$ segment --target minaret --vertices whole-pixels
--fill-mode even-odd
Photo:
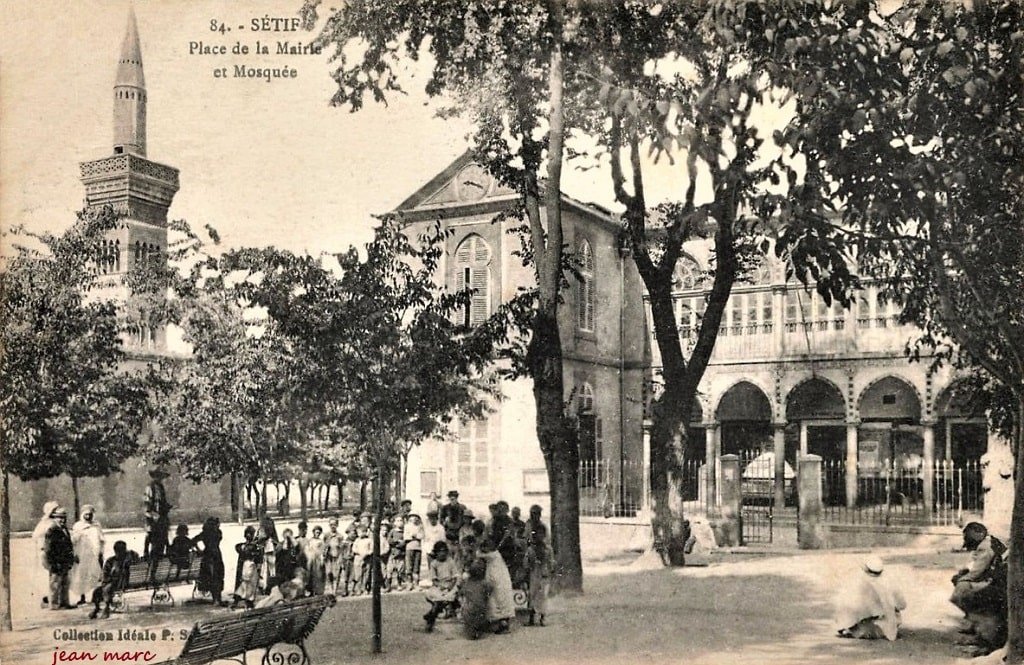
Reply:
[[[146,157],[146,95],[140,44],[135,14],[133,7],[129,12],[127,28],[123,39],[114,88],[114,150],[116,154],[128,153]]]
[[[137,263],[159,257],[167,246],[167,214],[174,196],[179,188],[179,173],[177,169],[146,159],[146,110],[147,98],[138,30],[135,15],[131,9],[118,61],[113,100],[113,154],[103,158],[81,163],[81,180],[85,187],[86,207],[110,206],[123,216],[117,227],[109,232],[105,249],[95,262],[100,273],[114,275],[125,272]],[[141,330],[133,346],[158,352],[165,346],[162,328]],[[118,296],[115,281],[111,281],[109,295]]]

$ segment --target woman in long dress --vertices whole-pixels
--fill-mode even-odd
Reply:
[[[204,523],[201,533],[193,538],[193,545],[200,543],[202,544],[199,578],[197,582],[197,590],[202,593],[210,593],[215,604],[219,605],[223,604],[221,598],[224,586],[225,568],[220,547],[222,536],[219,519],[215,517],[209,517]]]
[[[309,590],[314,595],[322,595],[326,591],[325,543],[321,536],[323,529],[319,526],[315,526],[312,531],[312,537],[307,540],[304,547],[304,552],[307,563],[307,570],[309,574]]]
[[[41,592],[41,605],[45,607],[48,603],[49,585],[49,577],[46,566],[45,555],[45,534],[53,524],[52,513],[60,507],[58,501],[48,501],[43,504],[41,518],[34,529],[32,535],[34,550],[36,554],[37,563],[36,572],[41,576],[37,583]]]
[[[102,570],[104,545],[104,534],[101,526],[95,518],[95,506],[87,504],[82,506],[80,519],[73,525],[71,532],[73,546],[78,562],[71,571],[70,588],[70,598],[79,598],[78,605],[85,604],[95,588],[101,585],[103,574]]]
[[[486,562],[487,567],[485,581],[491,586],[491,593],[488,599],[488,618],[495,633],[508,633],[510,622],[515,615],[515,608],[511,578],[507,567],[494,542],[488,539],[481,544],[479,552],[479,558]]]

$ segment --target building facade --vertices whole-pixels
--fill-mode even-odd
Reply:
[[[801,455],[821,456],[826,503],[837,509],[874,510],[879,522],[896,523],[895,512],[914,523],[949,523],[983,515],[989,480],[983,477],[988,456],[1009,450],[1004,442],[988,432],[985,413],[955,394],[959,376],[947,366],[933,368],[929,357],[910,363],[905,350],[916,329],[899,324],[899,311],[868,281],[851,308],[825,304],[812,287],[786,280],[784,266],[772,257],[732,291],[710,364],[701,383],[687,440],[688,498],[713,514],[723,455],[738,454],[746,461],[769,452],[773,458],[765,480],[779,487],[784,502],[795,503],[787,488]],[[644,516],[647,502],[649,403],[659,389],[661,365],[643,285],[628,254],[620,249],[619,220],[605,210],[565,197],[566,246],[578,256],[581,276],[571,278],[559,321],[565,354],[566,400],[580,417],[580,490],[585,516]],[[406,200],[394,211],[412,226],[438,222],[451,231],[443,269],[445,286],[456,291],[468,284],[477,289],[466,322],[481,320],[535,278],[518,256],[517,218],[491,221],[516,202],[515,193],[498,187],[482,168],[465,155]],[[528,380],[505,383],[505,398],[486,421],[461,424],[455,441],[432,441],[413,451],[408,468],[407,495],[417,502],[455,488],[471,506],[481,507],[502,497],[517,505],[547,501],[547,480],[534,427],[534,405]],[[707,274],[710,246],[704,241],[688,243],[676,274],[674,298],[684,349],[695,341],[709,283]]]
[[[583,487],[586,501],[600,502],[609,510],[624,501],[639,505],[642,485],[639,468],[627,462],[641,458],[646,335],[637,322],[643,320],[642,285],[631,259],[620,250],[619,225],[607,211],[565,197],[563,210],[564,240],[579,262],[579,278],[572,277],[558,316],[564,355],[564,379],[568,409],[579,421],[581,458],[588,469]],[[517,205],[518,195],[495,182],[486,171],[465,154],[399,205],[394,212],[407,223],[410,236],[424,226],[439,223],[450,232],[441,271],[446,289],[461,290],[467,284],[475,289],[470,305],[463,314],[468,324],[481,321],[535,280],[532,267],[523,265],[517,217],[496,219]],[[534,402],[529,379],[503,381],[504,400],[495,403],[488,418],[458,424],[455,440],[427,442],[411,452],[407,473],[407,496],[420,503],[433,492],[460,491],[460,500],[478,510],[501,498],[523,507],[536,503],[548,507],[548,480],[536,433]],[[600,496],[597,488],[615,485],[616,492]]]
[[[86,207],[110,206],[122,216],[93,260],[100,288],[90,292],[95,297],[123,299],[128,295],[122,280],[132,267],[145,261],[160,260],[167,245],[167,214],[180,182],[178,169],[147,159],[146,122],[148,102],[137,23],[133,10],[129,15],[118,61],[113,89],[113,154],[80,164]],[[125,461],[122,473],[100,478],[77,479],[80,500],[95,506],[100,520],[107,526],[141,525],[144,492],[149,480],[147,461],[135,458]],[[215,484],[197,484],[182,479],[174,469],[167,469],[172,475],[165,481],[169,502],[173,505],[172,520],[197,521],[200,516],[230,514],[231,480]],[[47,500],[57,500],[70,508],[73,500],[72,478],[64,477],[28,482],[11,479],[12,526],[15,530],[30,529],[38,521],[40,508]],[[124,338],[126,356],[123,369],[130,371],[157,362],[168,353],[164,326],[141,323],[131,326]],[[150,430],[140,434],[143,442],[154,433]]]

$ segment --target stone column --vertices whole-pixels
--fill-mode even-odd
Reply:
[[[922,421],[923,452],[923,465],[922,472],[924,509],[926,518],[931,518],[934,502],[934,470],[935,452],[934,421]]]
[[[856,506],[858,490],[858,427],[859,423],[855,421],[848,421],[846,425],[846,461],[845,465],[846,501],[847,507],[852,508]]]
[[[799,506],[798,529],[798,544],[801,549],[822,549],[825,544],[825,536],[822,521],[823,510],[821,480],[821,469],[822,457],[815,455],[806,455],[799,460],[798,485]]]
[[[718,451],[717,442],[719,427],[717,422],[705,422],[705,442],[706,452],[704,488],[705,508],[706,513],[710,513],[716,502],[716,481],[717,455]]]
[[[720,505],[722,500],[721,490],[722,474],[722,467],[721,463],[722,453],[722,427],[716,429],[715,439],[714,470],[714,479],[716,492],[713,498],[716,506]]]
[[[785,285],[781,285],[772,287],[773,339],[773,344],[775,352],[775,357],[780,358],[784,356],[785,324],[785,302],[784,298],[785,290]]]
[[[722,471],[720,487],[721,501],[721,513],[720,528],[723,538],[723,545],[728,546],[742,545],[741,481],[740,470],[740,461],[738,455],[723,455],[720,463]]]
[[[785,504],[785,423],[773,423],[774,464],[773,503],[776,515],[782,510]]]
[[[800,430],[799,431],[799,453],[801,457],[808,454],[808,439],[809,429],[807,424],[804,420],[799,423]]]
[[[649,518],[651,515],[651,487],[650,476],[651,472],[650,457],[650,428],[645,426],[643,429],[642,444],[642,509],[643,515]]]

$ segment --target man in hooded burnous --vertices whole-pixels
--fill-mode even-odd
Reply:
[[[155,560],[163,555],[168,543],[170,523],[169,514],[171,507],[167,499],[167,494],[163,482],[169,475],[165,470],[158,468],[149,470],[151,480],[146,489],[144,502],[145,532],[145,538],[143,550],[143,557]]]

